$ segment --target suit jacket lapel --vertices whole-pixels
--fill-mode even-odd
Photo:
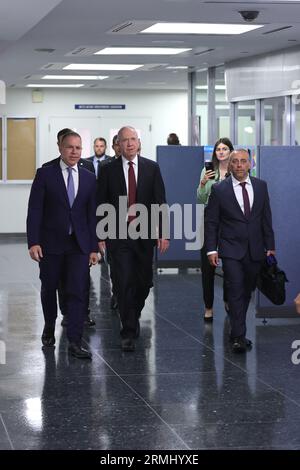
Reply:
[[[255,213],[257,204],[258,202],[258,196],[257,192],[258,192],[257,180],[254,178],[250,177],[252,185],[253,191],[253,205],[252,205],[250,217]]]
[[[140,199],[140,197],[143,187],[145,187],[144,183],[145,177],[145,165],[143,160],[139,157],[138,158],[138,172],[137,191],[137,201],[141,200]]]
[[[234,201],[234,205],[239,213],[243,218],[244,219],[246,219],[244,214],[237,200],[234,190],[231,176],[227,178],[228,183],[230,187],[230,191],[231,197],[232,197]]]
[[[66,187],[62,172],[60,165],[60,159],[59,157],[58,164],[52,166],[56,174],[55,175],[55,181],[57,181],[58,189],[58,190],[61,194],[62,197],[64,201],[67,205],[68,207],[70,206],[68,196]]]
[[[116,173],[117,171],[116,177],[116,181],[119,181],[122,189],[122,195],[127,195],[126,181],[125,180],[123,168],[123,162],[122,157],[119,157],[117,160],[117,164]]]
[[[83,190],[84,181],[83,178],[83,172],[82,168],[78,166],[77,165],[78,171],[78,190],[75,198],[73,203],[73,207],[74,207],[80,197]]]

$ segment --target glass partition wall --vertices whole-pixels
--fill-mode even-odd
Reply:
[[[230,137],[234,143],[243,146],[270,145],[300,145],[300,100],[290,95],[274,97],[255,97],[231,103],[227,102],[226,91],[226,75],[223,64],[218,67],[204,68],[190,74],[194,76],[195,96],[195,104],[193,108],[192,119],[193,123],[197,122],[197,127],[199,134],[199,145],[213,145],[218,138],[226,136]]]

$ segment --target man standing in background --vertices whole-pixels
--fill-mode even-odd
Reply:
[[[100,164],[111,158],[110,156],[106,155],[106,151],[107,145],[106,141],[103,137],[99,137],[94,140],[94,155],[86,159],[88,162],[92,162],[93,164],[94,172],[98,180],[100,173]]]

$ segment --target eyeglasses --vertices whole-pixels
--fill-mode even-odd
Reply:
[[[249,161],[248,159],[242,159],[240,160],[236,159],[232,159],[231,162],[231,164],[236,165],[240,164],[245,165],[250,162]]]

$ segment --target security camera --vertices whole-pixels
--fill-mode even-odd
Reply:
[[[260,12],[258,11],[239,11],[239,12],[244,20],[244,21],[249,22],[251,22],[257,18]]]

